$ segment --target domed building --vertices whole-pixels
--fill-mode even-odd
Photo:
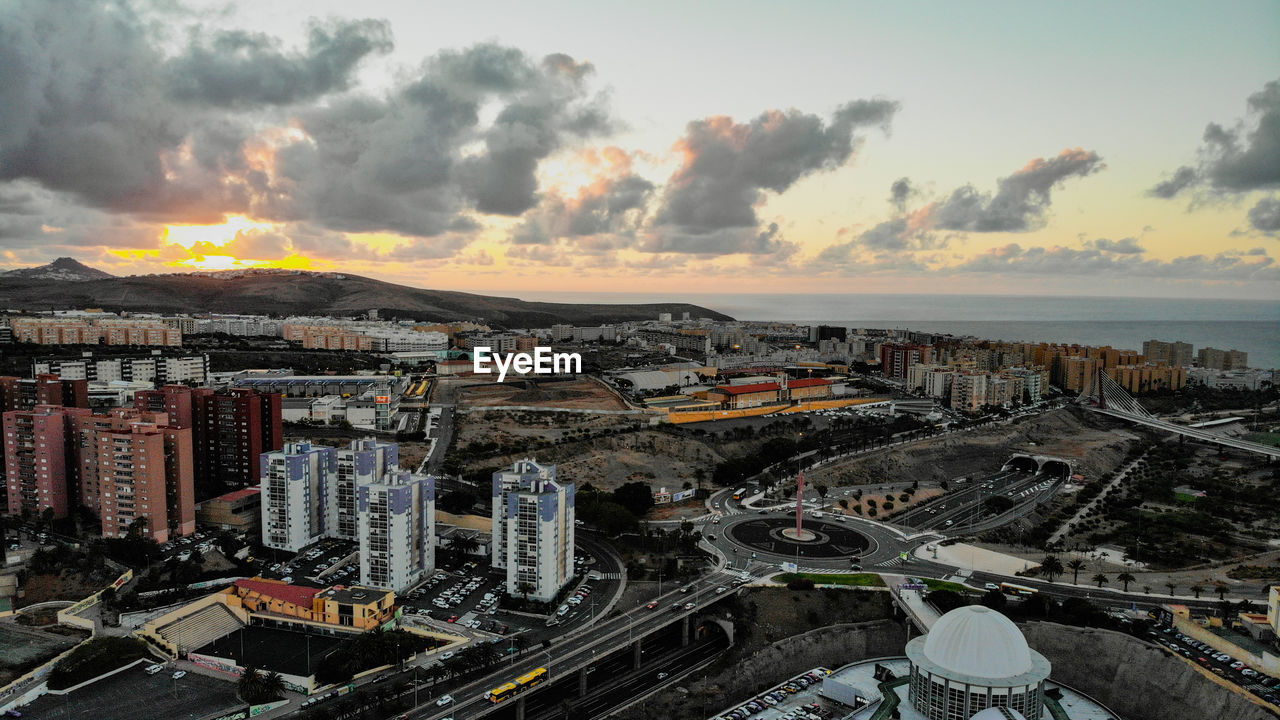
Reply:
[[[982,606],[965,606],[941,616],[927,635],[910,640],[905,649],[910,666],[909,701],[916,710],[930,720],[986,720],[1006,717],[1002,714],[990,715],[983,712],[989,708],[1006,708],[1017,712],[1013,717],[1025,720],[1041,720],[1043,685],[1050,673],[1050,665],[1046,658],[1030,648],[1018,627],[1002,614]]]
[[[1005,707],[991,707],[978,713],[968,720],[1025,720],[1025,716],[1019,712]]]

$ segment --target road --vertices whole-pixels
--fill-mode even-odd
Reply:
[[[539,667],[547,668],[552,680],[591,664],[594,656],[611,654],[683,617],[694,614],[727,596],[728,592],[716,592],[719,587],[731,588],[733,578],[727,572],[716,572],[686,585],[687,593],[678,589],[667,593],[658,600],[658,608],[650,610],[643,606],[629,610],[614,618],[598,623],[588,631],[566,637],[549,648],[536,648],[527,652],[507,666],[448,691],[457,701],[451,707],[437,707],[434,702],[420,706],[405,715],[412,720],[422,720],[449,717],[461,719],[479,717],[495,709],[485,696],[489,690]],[[522,696],[530,698],[537,689]]]

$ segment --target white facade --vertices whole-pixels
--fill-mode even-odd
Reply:
[[[909,698],[913,708],[930,720],[952,720],[956,718],[970,718],[989,707],[1003,707],[1019,712],[1029,720],[1041,720],[1044,683],[1050,673],[1050,664],[1042,655],[1030,649],[1018,626],[1001,614],[983,606],[966,606],[948,612],[937,621],[927,635],[913,639],[907,644],[906,653],[911,665]]]
[[[378,482],[359,486],[357,492],[361,584],[401,592],[418,582],[434,570],[435,514],[434,477],[393,469],[385,474]]]
[[[389,471],[398,467],[398,444],[379,442],[374,438],[370,437],[352,441],[348,446],[336,450],[336,469],[331,480],[326,487],[325,531],[328,537],[355,540],[358,534],[357,509],[357,493],[360,486],[377,482]]]
[[[263,545],[295,553],[324,536],[324,495],[336,466],[336,459],[333,448],[312,445],[306,442],[286,443],[282,450],[261,454],[261,522]]]
[[[574,506],[574,484],[556,482],[556,467],[526,459],[515,463],[510,471],[500,471],[493,474],[492,561],[495,568],[507,570],[506,592],[510,595],[543,602],[552,601],[573,576],[575,515]]]

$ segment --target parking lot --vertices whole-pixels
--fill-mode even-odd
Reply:
[[[234,683],[190,672],[176,679],[172,676],[176,669],[168,665],[151,676],[145,670],[146,664],[139,665],[65,695],[45,695],[21,708],[24,717],[54,720],[77,718],[93,718],[97,720],[135,720],[141,717],[180,720],[201,718],[243,705],[236,697]]]
[[[306,547],[292,559],[276,560],[289,553],[272,553],[260,559],[261,575],[266,578],[279,579],[295,584],[311,586],[326,587],[337,584],[350,585],[359,583],[359,560],[353,556],[357,553],[357,545],[354,541],[331,539],[326,539]]]
[[[1208,645],[1183,634],[1171,627],[1166,627],[1160,630],[1152,630],[1147,633],[1155,642],[1175,653],[1240,686],[1274,705],[1280,705],[1280,678],[1270,677],[1249,667],[1244,663],[1225,654]]]
[[[761,720],[828,720],[834,714],[810,688],[820,687],[821,680],[831,674],[829,669],[818,667],[794,677],[716,716],[714,720],[741,720],[751,717]]]

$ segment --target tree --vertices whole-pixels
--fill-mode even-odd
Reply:
[[[1194,594],[1196,599],[1199,599],[1200,595],[1204,590],[1204,588],[1198,584],[1193,584],[1190,589]]]
[[[1097,573],[1091,578],[1098,586],[1100,588],[1109,581],[1106,575],[1102,573]]]
[[[1127,592],[1129,584],[1136,581],[1136,578],[1131,574],[1127,572],[1122,572],[1117,577],[1117,581],[1122,582],[1123,584],[1124,592]]]
[[[1169,595],[1174,595],[1177,584],[1173,582],[1168,582],[1164,585],[1169,589]]]
[[[829,492],[829,487],[825,484],[821,484],[816,485],[816,490],[822,500],[822,509],[825,510],[825,500]]]
[[[1063,565],[1059,559],[1054,555],[1048,555],[1041,561],[1040,568],[1040,573],[1046,577],[1051,582],[1057,577],[1061,576],[1064,571]]]
[[[1149,595],[1151,592],[1151,587],[1149,586],[1143,586],[1143,589],[1144,593]]]
[[[516,589],[523,597],[527,603],[530,594],[536,589],[533,584],[526,580],[521,580],[517,582]]]
[[[1224,596],[1228,589],[1227,586],[1221,583],[1217,583],[1214,588],[1214,592],[1217,593],[1220,600],[1225,600]]]
[[[623,485],[613,492],[613,500],[637,517],[644,517],[654,504],[654,500],[651,488],[647,483],[639,482],[631,482]]]
[[[1078,575],[1080,571],[1085,568],[1086,564],[1084,560],[1077,558],[1067,562],[1066,567],[1073,571],[1073,584],[1078,585]]]

